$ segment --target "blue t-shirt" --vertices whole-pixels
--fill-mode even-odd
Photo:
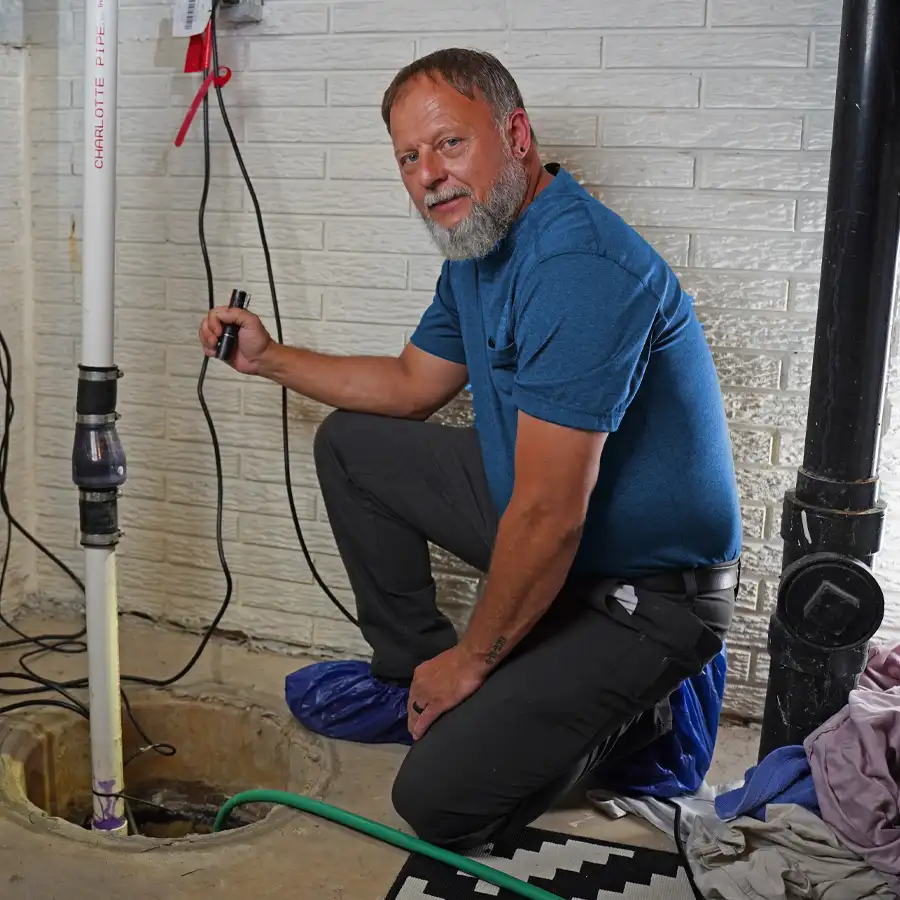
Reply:
[[[627,223],[582,188],[564,169],[549,165],[556,178],[527,207],[492,253],[482,259],[444,262],[431,305],[410,340],[423,351],[468,366],[475,418],[492,496],[501,515],[512,496],[518,411],[564,426],[609,432],[572,574],[634,577],[660,570],[694,567],[737,559],[741,549],[740,509],[730,441],[717,373],[693,305],[666,262]]]

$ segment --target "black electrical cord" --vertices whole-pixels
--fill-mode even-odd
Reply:
[[[674,808],[674,825],[673,834],[679,856],[683,866],[692,892],[695,900],[707,900],[697,886],[690,861],[687,855],[683,840],[681,835],[682,811],[681,805],[671,799],[663,799],[662,802]]]
[[[253,204],[265,260],[276,328],[276,336],[279,343],[284,343],[283,332],[270,252],[259,202],[231,125],[220,85],[214,82],[221,115],[236,159]],[[305,541],[300,524],[293,493],[290,465],[290,450],[287,396],[287,388],[281,387],[281,413],[285,484],[294,528],[308,567],[317,584],[345,618],[359,628],[358,621],[337,598],[317,571]],[[217,75],[219,70],[216,25],[216,11],[220,0],[214,0],[210,22],[213,70]],[[214,302],[211,293],[210,306]]]
[[[233,580],[225,553],[223,535],[224,501],[224,481],[220,445],[215,427],[204,392],[204,388],[209,358],[203,357],[197,388],[197,396],[210,434],[216,470],[216,542],[220,565],[226,582],[225,596],[210,625],[206,628],[198,645],[193,654],[181,669],[171,676],[163,679],[153,679],[136,676],[125,676],[127,680],[157,687],[171,686],[185,676],[194,666],[201,656],[230,605],[233,591]],[[203,157],[204,163],[203,182],[198,214],[198,233],[207,284],[208,305],[211,310],[215,304],[215,294],[214,279],[205,231],[205,217],[211,181],[211,150],[208,90],[202,98]],[[210,22],[214,21],[218,0],[214,0]],[[204,81],[208,76],[209,70],[203,70]]]

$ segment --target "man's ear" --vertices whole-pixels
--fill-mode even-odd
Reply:
[[[513,156],[517,158],[524,158],[532,148],[532,130],[528,116],[524,109],[518,108],[508,117],[508,135],[509,143]]]

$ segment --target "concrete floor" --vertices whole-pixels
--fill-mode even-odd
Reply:
[[[0,809],[0,896],[6,900],[84,900],[123,893],[123,877],[133,876],[126,890],[129,897],[164,900],[216,897],[289,897],[293,900],[382,900],[407,857],[404,852],[333,823],[300,813],[290,815],[284,826],[247,842],[234,841],[186,850],[170,846],[135,854],[49,834],[42,826],[24,827]],[[408,832],[390,805],[390,785],[405,748],[396,746],[376,747],[335,742],[335,778],[325,799],[330,803]],[[284,712],[283,678],[307,660],[258,651],[222,641],[213,641],[182,685],[223,684],[270,697],[272,710]],[[158,677],[173,672],[190,657],[198,638],[127,618],[121,624],[122,671]],[[672,843],[664,834],[632,816],[612,822],[597,814],[577,793],[535,823],[541,827],[628,844],[673,849]],[[758,732],[750,727],[725,725],[721,731],[710,783],[723,783],[738,778],[754,763]],[[34,663],[41,673],[50,678],[70,678],[85,674],[86,658],[52,655]],[[71,630],[71,622],[23,617],[17,624],[28,632]],[[17,653],[0,652],[0,671],[16,670]]]

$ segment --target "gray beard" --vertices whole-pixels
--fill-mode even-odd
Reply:
[[[471,196],[472,210],[468,216],[452,228],[444,228],[426,215],[421,216],[439,250],[449,260],[459,260],[484,257],[489,254],[508,231],[524,198],[527,188],[527,175],[524,167],[515,160],[510,159],[491,189],[485,202],[477,202],[465,188],[449,188],[428,196],[427,201],[440,202],[459,196]]]

